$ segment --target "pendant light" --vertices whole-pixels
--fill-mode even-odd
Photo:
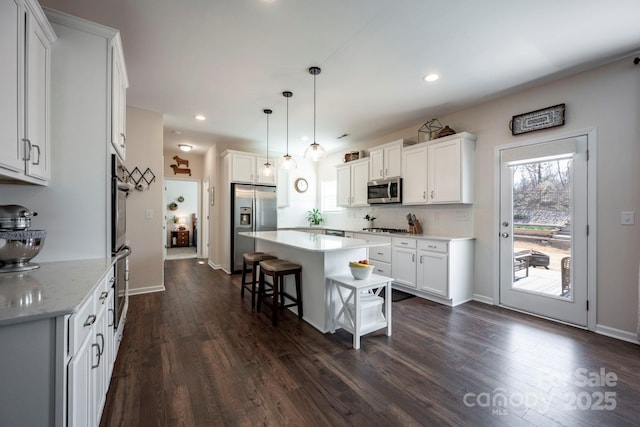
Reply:
[[[320,67],[313,66],[307,71],[314,76],[314,117],[313,138],[313,142],[306,150],[304,154],[304,158],[314,161],[318,161],[321,157],[322,158],[326,157],[326,152],[323,147],[319,145],[316,141],[316,77],[321,71]]]
[[[260,170],[259,175],[266,177],[270,177],[274,175],[274,169],[269,160],[269,116],[273,111],[270,109],[264,109],[263,111],[267,116],[267,144],[266,161]]]
[[[282,96],[286,97],[287,102],[286,111],[286,153],[280,163],[279,169],[284,170],[293,170],[297,168],[297,163],[288,152],[288,140],[289,134],[288,136],[289,120],[289,98],[293,96],[293,93],[290,91],[284,91]]]

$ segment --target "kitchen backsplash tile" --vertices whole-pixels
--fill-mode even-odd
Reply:
[[[371,223],[364,218],[367,214],[375,218],[375,227],[400,228],[408,228],[406,217],[407,213],[413,213],[416,217],[421,222],[424,234],[447,235],[461,237],[473,237],[473,207],[457,205],[453,206],[446,205],[430,206],[386,206],[359,208],[344,208],[339,212],[325,212],[326,222],[322,225],[325,227],[339,229],[359,229],[371,226]]]

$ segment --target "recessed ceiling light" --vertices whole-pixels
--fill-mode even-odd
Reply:
[[[424,77],[424,80],[428,82],[433,82],[439,79],[439,75],[434,73],[430,74],[429,74]]]
[[[198,115],[194,115],[194,119],[201,121],[207,120],[205,119],[207,118],[203,115],[197,114]]]

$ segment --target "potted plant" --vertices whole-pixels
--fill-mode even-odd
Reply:
[[[177,226],[178,221],[178,217],[175,215],[174,215],[171,220],[172,220],[172,221],[174,225],[174,231],[177,231],[178,229],[178,224]]]
[[[321,224],[324,220],[324,219],[319,209],[315,208],[307,212],[306,218],[309,222],[311,226]]]

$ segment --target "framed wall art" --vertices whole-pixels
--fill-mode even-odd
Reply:
[[[513,135],[517,135],[533,131],[560,126],[564,125],[565,121],[565,103],[549,107],[518,115],[513,116],[509,126]]]

